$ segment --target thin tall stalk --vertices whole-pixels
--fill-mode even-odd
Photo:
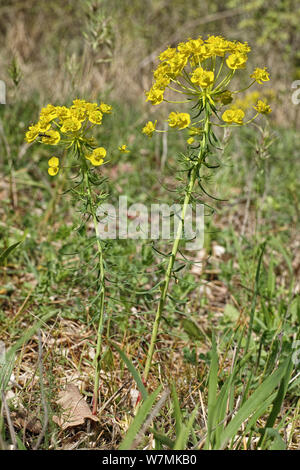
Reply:
[[[102,340],[102,336],[104,317],[105,282],[105,275],[103,257],[103,252],[101,244],[95,206],[90,183],[89,178],[88,169],[86,168],[84,172],[84,182],[90,211],[92,218],[95,231],[98,254],[99,276],[98,280],[100,292],[99,297],[99,315],[97,333],[96,353],[94,360],[95,369],[94,376],[93,407],[93,414],[97,413],[99,390],[99,379],[101,367],[101,360],[100,362]]]

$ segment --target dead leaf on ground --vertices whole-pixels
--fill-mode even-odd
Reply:
[[[84,398],[80,393],[79,389],[73,384],[67,384],[65,391],[60,392],[59,397],[60,397],[57,403],[62,406],[62,412],[61,416],[53,416],[53,421],[57,424],[64,430],[70,427],[73,427],[84,424],[86,419],[90,419],[98,423],[98,418],[93,415],[89,407]]]
[[[37,435],[41,432],[42,428],[41,422],[38,417],[33,414],[28,414],[27,410],[23,409],[24,410],[20,409],[11,412],[11,418],[15,427],[18,429],[22,429],[30,432]]]

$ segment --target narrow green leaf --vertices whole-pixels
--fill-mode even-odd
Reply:
[[[278,385],[284,374],[285,374],[288,363],[286,360],[277,371],[270,376],[262,383],[242,406],[239,410],[235,416],[230,422],[223,432],[221,436],[220,442],[220,447],[224,448],[227,444],[237,433],[239,429],[243,422],[249,418],[264,402]]]
[[[174,411],[175,421],[176,437],[180,434],[181,430],[182,422],[182,416],[179,402],[176,390],[174,383],[172,383],[171,388],[171,392],[173,401]]]
[[[168,436],[157,431],[153,428],[149,428],[149,431],[154,435],[155,439],[159,441],[161,444],[165,445],[171,449],[173,449],[175,444],[175,442],[171,440]]]
[[[249,326],[246,345],[245,348],[245,355],[248,351],[253,327],[254,316],[255,312],[257,295],[258,295],[259,291],[259,286],[260,272],[263,255],[265,250],[266,242],[263,242],[261,246],[261,251],[259,257],[256,271],[255,282],[254,292],[252,300],[250,315]]]
[[[126,355],[115,343],[111,342],[111,343],[116,350],[117,350],[119,354],[131,373],[137,385],[137,386],[141,393],[142,397],[144,400],[148,397],[148,393],[143,383],[139,373],[135,368],[131,361],[130,360]]]
[[[8,257],[10,253],[16,249],[22,242],[22,240],[20,241],[15,243],[9,247],[5,250],[0,253],[0,264],[3,264],[4,260]]]
[[[209,449],[212,428],[217,424],[214,419],[215,411],[215,407],[217,400],[217,393],[218,371],[218,357],[215,336],[213,333],[212,340],[211,361],[209,374],[208,389],[208,407],[207,430],[207,439],[205,444],[205,448]]]
[[[9,348],[5,355],[4,359],[3,364],[0,364],[0,390],[5,391],[9,382],[14,366],[14,361],[16,352],[32,337],[32,335],[57,312],[53,311],[42,318],[38,321],[30,328],[18,339],[14,345]]]
[[[285,443],[277,430],[272,428],[267,428],[266,431],[266,436],[274,439],[273,440],[272,444],[268,447],[268,450],[286,450],[286,443]]]
[[[189,435],[191,431],[193,425],[198,411],[198,407],[196,407],[192,413],[186,425],[183,424],[181,427],[181,430],[179,435],[176,440],[174,447],[174,450],[186,450],[186,446],[188,441]]]
[[[268,271],[267,283],[268,295],[272,298],[274,294],[276,285],[276,276],[274,270],[274,260],[273,255],[271,255],[270,260]]]
[[[287,391],[289,382],[293,369],[293,364],[291,358],[286,369],[284,376],[281,381],[277,394],[273,402],[273,406],[265,426],[265,431],[264,431],[260,440],[258,446],[263,442],[263,438],[265,433],[267,429],[272,429],[275,424],[276,419],[279,413],[280,413],[281,407]]]

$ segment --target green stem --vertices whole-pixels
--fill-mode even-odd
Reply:
[[[94,202],[92,195],[91,187],[90,182],[88,176],[88,170],[86,169],[84,173],[84,178],[87,194],[89,204],[93,222],[96,235],[97,247],[99,259],[98,261],[99,265],[99,282],[100,286],[99,305],[99,316],[97,334],[96,352],[94,360],[95,369],[94,382],[93,405],[93,414],[96,415],[97,413],[99,384],[100,370],[101,361],[100,360],[102,340],[102,334],[104,319],[104,310],[105,288],[105,277],[103,257],[103,252],[100,240],[100,237]]]
[[[190,202],[194,187],[205,153],[208,140],[208,135],[210,131],[210,122],[209,124],[210,113],[206,105],[206,112],[203,136],[197,162],[191,171],[183,205],[181,214],[181,218],[178,226],[176,236],[174,241],[165,276],[162,286],[161,294],[153,327],[151,339],[146,361],[143,378],[146,383],[151,366],[160,323],[167,296],[168,290],[173,268],[175,262],[179,244],[183,231],[186,212],[188,206]]]

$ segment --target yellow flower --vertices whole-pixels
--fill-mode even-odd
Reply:
[[[41,117],[38,123],[38,126],[41,133],[43,133],[50,129],[51,125],[46,117]]]
[[[257,83],[261,84],[266,81],[269,81],[270,79],[269,74],[266,69],[266,66],[264,69],[258,68],[256,68],[252,74],[251,73],[250,78],[253,78]]]
[[[39,126],[37,125],[32,125],[31,127],[30,125],[28,132],[27,130],[25,140],[29,143],[33,142],[38,136],[40,131]]]
[[[118,147],[118,150],[124,153],[130,153],[130,150],[127,149],[127,145],[123,144],[123,145]]]
[[[159,55],[159,59],[161,62],[172,59],[176,53],[176,48],[171,48],[169,47]]]
[[[58,158],[54,156],[53,157],[49,159],[48,163],[49,167],[48,169],[48,173],[50,176],[54,176],[58,173],[59,169],[59,158]]]
[[[84,106],[88,113],[90,113],[94,111],[99,111],[99,108],[97,103],[94,103],[86,102]]]
[[[63,124],[61,128],[61,132],[63,133],[74,132],[78,131],[81,127],[81,122],[77,119],[73,117],[73,118],[66,119],[64,122],[63,120]]]
[[[169,84],[171,80],[171,78],[169,77],[162,76],[158,78],[155,83],[154,86],[155,89],[164,90]]]
[[[200,59],[202,61],[207,59],[213,56],[214,54],[212,47],[208,44],[203,44],[201,48],[201,51],[199,56],[195,56],[195,57],[197,60]]]
[[[56,108],[54,105],[48,104],[46,107],[42,108],[40,114],[40,118],[46,118],[48,122],[50,122],[57,117],[57,113]]]
[[[166,62],[164,62],[159,64],[153,74],[154,79],[158,80],[160,79],[168,76],[168,73],[170,73],[171,69],[170,65]]]
[[[72,106],[71,109],[71,118],[69,119],[76,119],[76,120],[81,122],[85,121],[86,117],[87,117],[86,108],[85,106],[83,107]]]
[[[74,100],[73,101],[73,106],[77,108],[85,107],[86,103],[87,104],[85,100],[81,99],[76,99]]]
[[[52,157],[48,160],[48,165],[51,167],[58,167],[59,165],[59,158],[54,156]]]
[[[107,152],[106,152],[105,148],[101,147],[94,149],[91,155],[86,156],[87,159],[91,161],[92,165],[97,166],[99,166],[103,164],[104,163],[104,159],[106,155]]]
[[[178,113],[174,112],[172,112],[169,114],[168,123],[170,127],[175,127],[177,126],[178,118]]]
[[[232,123],[243,124],[243,119],[245,116],[245,114],[243,110],[241,109],[229,109],[224,112],[222,116],[223,121],[227,122],[228,123]]]
[[[241,69],[245,67],[247,60],[248,59],[246,54],[240,53],[239,52],[229,55],[226,61],[227,66],[231,69],[235,70],[237,69]]]
[[[189,114],[187,113],[179,113],[178,116],[178,127],[179,129],[183,129],[189,126],[191,122],[191,119]]]
[[[191,137],[188,139],[187,140],[188,145],[192,145],[195,141],[196,140],[192,137]]]
[[[259,99],[256,105],[254,108],[258,113],[263,114],[267,114],[271,113],[272,110],[270,106],[263,101]]]
[[[67,119],[71,118],[71,112],[67,107],[63,106],[62,107],[58,106],[57,108],[56,106],[56,112],[58,117],[61,123]]]
[[[45,136],[43,136],[42,141],[42,142],[46,144],[55,145],[59,143],[60,139],[60,133],[51,129],[46,132]]]
[[[209,45],[213,54],[218,56],[223,57],[227,51],[228,51],[230,46],[230,42],[226,40],[221,36],[210,36],[206,41]]]
[[[189,126],[191,121],[190,115],[188,113],[184,113],[172,112],[169,115],[168,122],[170,127],[175,128],[175,127],[181,130]]]
[[[101,103],[99,107],[100,111],[104,114],[110,114],[112,111],[112,106],[106,104],[102,102]]]
[[[214,72],[205,70],[201,67],[197,67],[192,74],[191,81],[202,88],[206,88],[211,85],[214,81]]]
[[[59,169],[58,167],[49,167],[48,169],[48,173],[50,176],[54,176],[58,173]]]
[[[157,120],[153,123],[152,121],[148,121],[142,130],[142,134],[143,133],[149,137],[153,137],[152,136],[155,130],[156,126]]]
[[[170,74],[171,78],[175,78],[179,76],[186,65],[188,60],[188,56],[185,54],[178,52],[174,55],[174,56],[168,63],[170,67]]]
[[[235,43],[234,44],[234,51],[243,54],[247,54],[251,51],[251,47],[249,46],[247,42],[243,43],[239,42]]]
[[[101,125],[102,121],[103,114],[99,110],[95,110],[90,112],[89,113],[89,121],[93,123],[94,124]]]
[[[235,115],[234,122],[240,125],[244,124],[243,123],[243,120],[245,116],[245,114],[243,110],[241,109],[236,109],[235,111]]]

